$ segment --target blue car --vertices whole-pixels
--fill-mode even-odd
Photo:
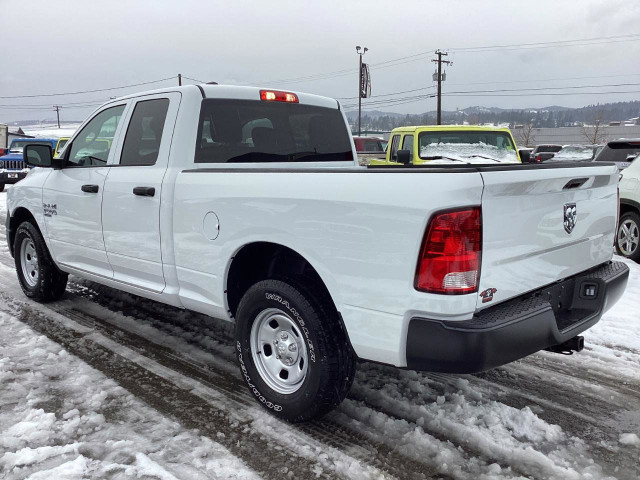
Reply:
[[[0,192],[4,190],[5,184],[15,184],[26,176],[30,168],[23,162],[23,149],[26,144],[42,143],[50,145],[54,151],[57,143],[57,139],[16,139],[11,142],[8,154],[0,157]]]

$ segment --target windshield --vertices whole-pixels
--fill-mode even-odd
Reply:
[[[519,163],[515,146],[509,134],[505,132],[493,131],[453,131],[441,131],[423,132],[419,134],[419,155],[421,159],[429,160],[435,157],[443,157],[465,161],[475,161],[490,160],[505,163]]]
[[[196,148],[195,163],[272,162],[301,162],[353,160],[350,135],[341,112],[336,108],[327,108],[307,105],[278,102],[206,99],[202,103]]]
[[[558,160],[558,159],[571,160],[578,160],[591,159],[593,156],[593,147],[565,147],[554,156],[553,159]]]
[[[68,139],[62,139],[58,141],[57,148],[58,151],[62,150],[62,149],[66,144],[68,141]]]

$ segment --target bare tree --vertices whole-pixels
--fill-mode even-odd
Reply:
[[[583,123],[581,127],[581,132],[584,137],[588,143],[593,144],[599,144],[605,139],[606,133],[604,129],[603,119],[604,115],[604,110],[600,109],[592,118],[592,125],[590,125]]]
[[[534,128],[532,123],[527,123],[522,126],[522,128],[518,128],[516,135],[518,141],[521,146],[530,147],[535,141]]]

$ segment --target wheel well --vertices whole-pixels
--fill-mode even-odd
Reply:
[[[29,221],[40,231],[38,224],[31,212],[27,208],[19,207],[13,213],[10,219],[9,225],[8,240],[8,244],[10,252],[13,257],[14,244],[17,228],[25,221]]]
[[[255,283],[269,278],[294,279],[302,284],[302,287],[311,288],[314,294],[321,300],[329,301],[328,305],[337,310],[326,286],[317,272],[307,260],[290,248],[277,244],[266,242],[257,242],[242,247],[233,258],[227,278],[226,291],[229,311],[234,318],[241,299],[245,292]]]
[[[637,214],[640,214],[640,209],[633,205],[626,203],[621,203],[620,206],[620,216],[621,216],[629,212],[633,212]]]

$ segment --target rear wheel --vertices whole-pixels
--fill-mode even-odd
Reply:
[[[4,191],[5,185],[6,184],[0,183],[0,192]]]
[[[14,256],[17,274],[22,289],[26,296],[40,302],[45,302],[59,299],[65,291],[68,275],[57,268],[52,259],[42,236],[38,229],[30,221],[25,221],[17,229],[14,244]]]
[[[238,360],[242,375],[251,392],[266,409],[279,417],[292,422],[305,421],[325,414],[340,404],[345,397],[353,381],[355,370],[355,356],[340,322],[335,308],[294,282],[275,280],[264,280],[253,285],[242,298],[238,308],[235,335]]]
[[[616,247],[619,254],[635,261],[640,261],[640,215],[634,212],[628,212],[621,216],[616,237]]]

